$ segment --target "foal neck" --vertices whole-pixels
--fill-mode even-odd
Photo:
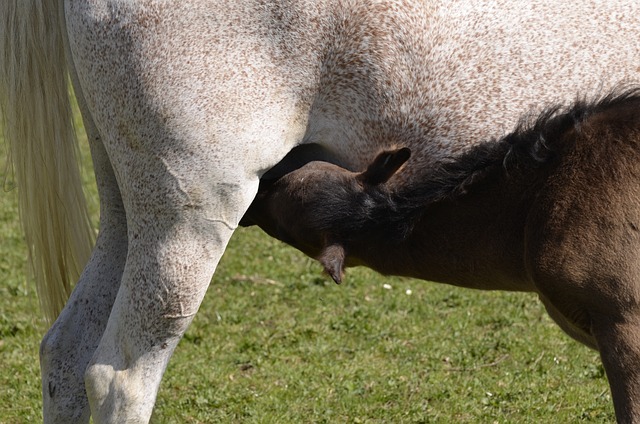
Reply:
[[[498,289],[522,291],[531,290],[525,277],[524,261],[524,232],[528,211],[535,198],[535,191],[523,184],[526,178],[512,178],[501,168],[496,168],[485,175],[482,184],[474,187],[473,191],[448,198],[441,198],[423,205],[419,211],[414,211],[413,223],[404,237],[397,239],[373,240],[368,236],[351,246],[353,256],[359,258],[362,263],[384,274],[399,275],[479,289]],[[406,193],[399,192],[395,200],[402,208],[402,202],[408,198]],[[372,237],[388,234],[388,230],[383,232],[371,231]]]

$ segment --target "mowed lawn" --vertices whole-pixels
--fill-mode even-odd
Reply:
[[[256,229],[239,229],[230,243],[199,312],[176,351],[163,380],[152,421],[158,423],[532,423],[614,422],[614,417],[607,382],[597,353],[566,337],[548,317],[535,295],[474,291],[408,279],[386,278],[364,269],[350,269],[341,287],[322,274],[318,264]],[[29,423],[41,420],[38,345],[44,328],[32,284],[26,278],[25,248],[18,223],[14,191],[9,177],[3,179],[0,209],[0,423]],[[86,178],[91,208],[97,220],[96,191],[89,171]],[[90,169],[90,160],[85,149],[84,165]],[[0,150],[3,178],[5,149]]]

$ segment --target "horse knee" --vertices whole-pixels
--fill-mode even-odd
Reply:
[[[39,355],[41,363],[44,361],[48,361],[55,353],[58,349],[58,345],[56,336],[57,335],[53,325],[45,334],[42,339],[40,344],[39,351]]]
[[[134,219],[130,227],[132,236],[122,282],[103,336],[84,374],[84,380],[94,422],[149,422],[161,378],[173,351],[196,313],[226,243],[232,232],[227,222],[191,209],[186,216],[159,218],[149,227]]]
[[[51,369],[54,368],[53,363],[55,359],[62,357],[61,352],[65,350],[60,341],[59,333],[54,325],[46,332],[40,344],[39,351],[40,366],[42,371],[43,396],[45,400],[54,396],[56,387],[49,374]]]
[[[128,370],[117,370],[111,365],[99,363],[93,363],[87,367],[84,376],[85,386],[91,409],[93,422],[97,424],[104,423],[124,422],[133,424],[149,422],[153,404],[155,400],[155,392],[151,397],[145,388],[143,380],[134,378]]]
[[[84,373],[84,382],[88,398],[93,410],[99,410],[108,397],[110,384],[114,379],[114,373],[113,369],[105,366],[93,363],[87,367]],[[93,417],[95,422],[97,417]]]

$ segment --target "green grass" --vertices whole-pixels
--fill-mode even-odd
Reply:
[[[407,279],[385,278],[364,269],[350,269],[343,285],[337,286],[321,274],[319,265],[255,229],[241,229],[234,235],[198,314],[175,353],[163,380],[152,421],[158,423],[467,423],[614,422],[607,382],[597,354],[566,337],[549,319],[534,295],[473,291]],[[0,202],[0,423],[26,423],[41,420],[38,354],[39,340],[43,330],[33,287],[25,279],[25,250],[18,224],[14,191],[3,191]],[[88,190],[95,200],[95,188],[88,178]]]

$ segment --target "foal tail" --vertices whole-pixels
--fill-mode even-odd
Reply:
[[[8,148],[7,172],[13,172],[18,191],[19,210],[28,250],[28,257],[42,308],[47,320],[52,323],[61,311],[90,254],[94,236],[89,219],[77,160],[78,146],[71,107],[65,52],[66,31],[63,10],[63,0],[0,0],[0,122]]]

